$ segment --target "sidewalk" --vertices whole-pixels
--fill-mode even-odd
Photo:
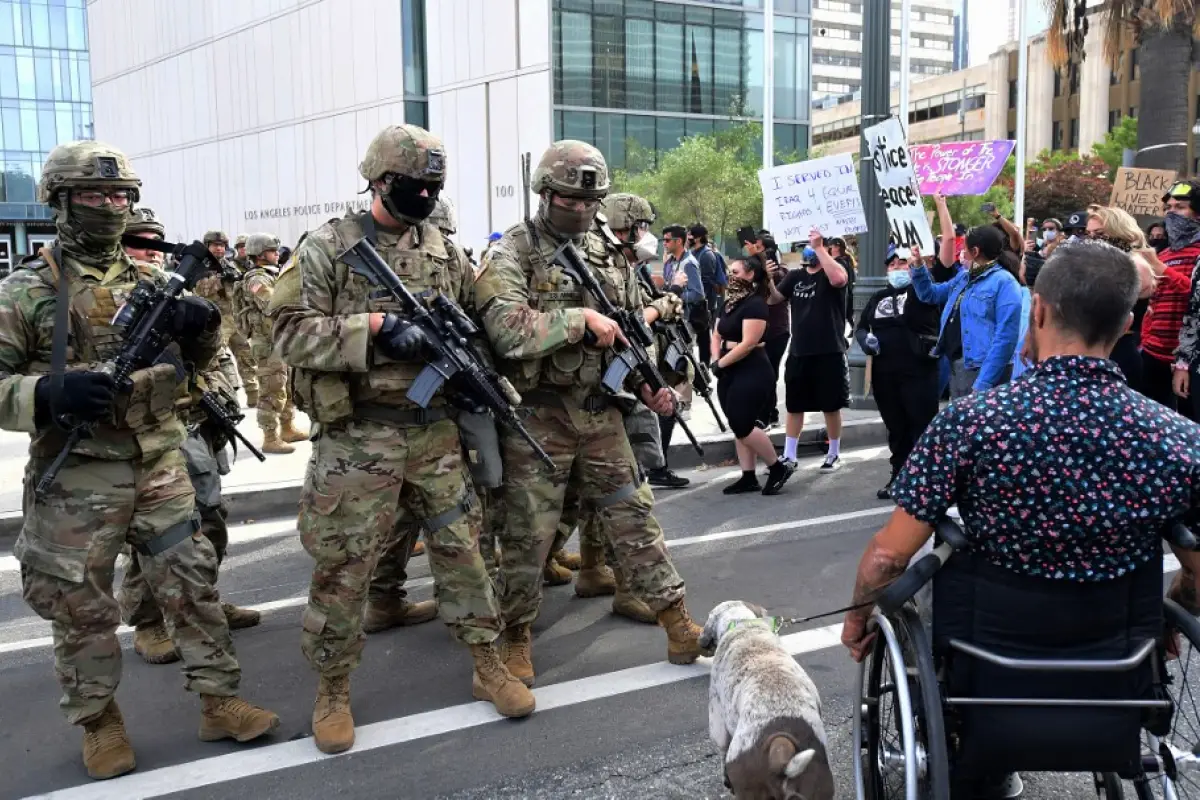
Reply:
[[[295,445],[296,452],[289,455],[268,455],[265,463],[260,463],[244,447],[240,447],[231,472],[223,478],[223,492],[230,514],[230,522],[242,522],[294,514],[311,452],[311,443],[301,442]],[[697,395],[693,400],[688,424],[704,451],[704,456],[698,455],[682,430],[675,431],[667,456],[671,468],[682,469],[704,464],[718,464],[735,458],[733,436],[728,432],[722,433],[706,403]],[[28,436],[0,430],[0,537],[14,537],[21,525],[22,479],[27,458]],[[850,409],[844,412],[843,447],[852,447],[886,443],[886,434],[877,412]],[[819,447],[825,438],[822,414],[809,414],[801,441],[802,447]],[[252,443],[261,444],[261,434],[257,427],[254,409],[245,409],[246,417],[238,428]],[[771,431],[772,440],[782,448],[784,433],[780,425]],[[308,419],[297,411],[297,426],[307,426]],[[779,397],[783,396],[781,383]]]

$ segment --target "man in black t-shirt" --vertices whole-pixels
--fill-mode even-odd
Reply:
[[[786,298],[791,312],[791,344],[785,370],[787,421],[784,458],[794,463],[806,412],[819,411],[824,413],[830,449],[820,470],[830,473],[838,468],[842,422],[841,410],[849,406],[849,371],[845,353],[847,349],[846,320],[848,274],[846,268],[831,256],[820,233],[814,230],[810,235],[810,245],[816,256],[814,262],[789,272],[773,290],[772,298],[777,303]]]

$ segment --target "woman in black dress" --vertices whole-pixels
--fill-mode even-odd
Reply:
[[[736,439],[736,448],[742,472],[741,479],[723,490],[727,495],[761,490],[764,495],[776,495],[795,470],[779,458],[767,434],[755,424],[764,396],[772,392],[775,382],[774,374],[763,344],[769,314],[766,299],[770,292],[769,278],[762,258],[756,257],[730,262],[724,307],[712,336],[713,372],[718,378],[718,397]],[[760,486],[755,471],[756,456],[769,466],[766,486]]]

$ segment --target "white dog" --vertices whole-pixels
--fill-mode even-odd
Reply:
[[[709,726],[711,739],[724,752],[725,782],[736,797],[751,800],[774,798],[781,800],[830,800],[834,795],[834,784],[826,750],[826,736],[820,716],[820,699],[816,686],[796,661],[784,650],[763,608],[740,601],[725,601],[714,608],[707,619],[700,642],[702,647],[715,648],[710,681]]]

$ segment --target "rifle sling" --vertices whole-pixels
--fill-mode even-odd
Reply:
[[[57,291],[55,311],[55,321],[52,340],[51,369],[50,383],[51,391],[51,417],[54,424],[61,427],[56,409],[60,406],[63,397],[70,318],[70,302],[69,273],[65,266],[61,264],[61,248],[56,244],[50,254],[50,267],[57,280]]]

